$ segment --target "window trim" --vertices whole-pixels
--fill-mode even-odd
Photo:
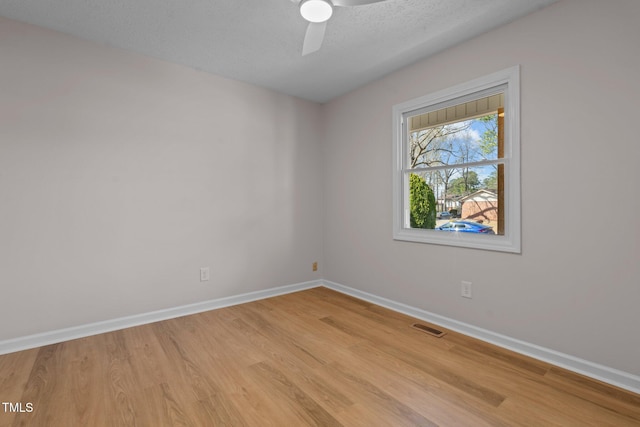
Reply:
[[[521,253],[521,217],[520,184],[520,68],[518,65],[458,85],[392,106],[393,154],[392,176],[393,234],[395,240],[435,244],[516,253]],[[405,228],[404,208],[408,197],[404,188],[403,167],[403,157],[406,149],[404,133],[407,122],[403,117],[408,113],[455,104],[461,98],[501,86],[506,86],[505,95],[504,163],[505,167],[505,235],[466,235],[470,233],[439,232],[431,230]]]

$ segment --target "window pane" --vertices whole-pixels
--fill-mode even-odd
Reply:
[[[409,161],[408,168],[436,167],[446,165],[454,165],[489,160],[495,160],[499,158],[498,117],[498,111],[475,118],[439,125],[410,132],[409,137]]]
[[[502,164],[481,166],[442,168],[409,174],[409,200],[411,215],[410,228],[427,228],[439,230],[463,230],[467,232],[487,233],[483,226],[491,227],[494,234],[504,234],[504,224],[502,224],[504,212],[503,202],[499,196],[502,190],[504,177]],[[472,221],[480,225],[460,223],[447,225],[450,221],[462,221],[465,220]],[[435,224],[425,212],[435,212]],[[439,228],[446,225],[445,229]]]

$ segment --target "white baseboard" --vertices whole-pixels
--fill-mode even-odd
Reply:
[[[618,370],[546,348],[519,340],[468,324],[385,298],[329,281],[323,280],[321,285],[334,290],[390,309],[443,327],[519,353],[566,369],[592,378],[633,392],[640,394],[640,377],[630,373]]]
[[[171,308],[68,328],[0,341],[0,355],[127,328],[216,309],[322,286],[390,309],[499,346],[616,386],[640,394],[640,377],[632,374],[519,340],[401,303],[326,280],[316,280],[297,284],[289,285]]]
[[[51,331],[0,341],[0,355],[85,337],[169,319],[202,312],[244,303],[299,291],[323,285],[321,279],[307,282],[279,287],[211,300],[150,312],[104,321]]]

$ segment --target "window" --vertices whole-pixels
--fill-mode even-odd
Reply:
[[[451,88],[405,102],[393,107],[393,239],[520,253],[519,90],[519,67],[516,66]]]

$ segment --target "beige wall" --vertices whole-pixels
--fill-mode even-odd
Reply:
[[[638,375],[640,371],[640,343],[637,336],[640,323],[640,221],[633,215],[622,226],[613,226],[627,213],[640,212],[639,198],[635,197],[640,180],[637,108],[640,97],[640,58],[638,54],[640,1],[566,0],[404,69],[325,105],[325,177],[324,231],[325,277],[332,281],[538,345]],[[521,63],[522,231],[522,255],[393,241],[391,218],[391,107],[395,104],[479,77]],[[473,299],[460,298],[460,280],[473,281]],[[586,199],[591,201],[591,210],[566,213]],[[625,200],[625,207],[613,215],[610,200]]]
[[[321,260],[321,182],[319,105],[298,99],[0,18],[0,340],[63,328],[320,278],[321,271],[312,274],[311,263]],[[211,281],[199,282],[199,267],[211,266]]]

